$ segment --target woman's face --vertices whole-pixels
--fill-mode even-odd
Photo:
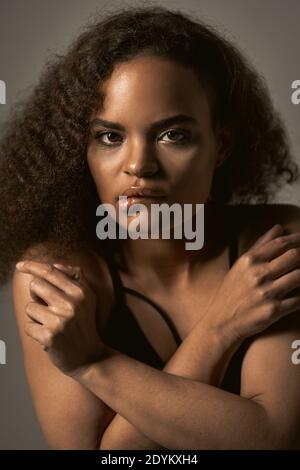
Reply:
[[[113,204],[117,210],[119,196],[124,195],[127,189],[133,186],[156,188],[163,197],[155,199],[147,198],[132,202],[141,202],[146,205],[154,202],[158,203],[201,204],[207,201],[210,191],[214,169],[224,158],[222,133],[212,129],[211,114],[207,96],[193,71],[175,62],[155,56],[139,56],[128,62],[118,64],[111,75],[101,86],[104,93],[104,100],[102,109],[90,117],[91,130],[87,156],[90,170],[96,185],[101,202]]]

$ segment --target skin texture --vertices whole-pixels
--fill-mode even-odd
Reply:
[[[191,15],[157,6],[124,8],[107,15],[101,11],[77,38],[64,55],[56,54],[44,65],[39,81],[25,100],[17,103],[3,129],[4,133],[0,140],[0,227],[0,283],[5,282],[19,259],[25,254],[30,258],[30,248],[47,241],[48,250],[44,259],[55,259],[80,250],[86,250],[93,241],[99,245],[95,232],[95,209],[99,203],[99,197],[86,160],[90,115],[103,105],[101,86],[111,74],[116,65],[145,53],[167,58],[192,69],[209,95],[214,122],[229,129],[234,144],[229,157],[215,171],[210,191],[214,201],[221,205],[226,204],[269,203],[286,184],[291,184],[300,180],[300,171],[291,151],[287,133],[264,81],[236,45],[230,42],[211,26]],[[178,92],[183,88],[189,94],[189,89],[180,82]],[[150,99],[143,94],[141,104]],[[181,147],[180,155],[187,154]],[[195,88],[195,79],[189,84]]]
[[[111,129],[114,134],[97,137],[97,133],[109,130],[100,124],[92,124],[92,130],[90,144],[88,151],[88,163],[102,201],[115,203],[115,197],[119,194],[138,178],[140,183],[143,184],[143,177],[148,176],[148,181],[154,181],[166,189],[169,204],[176,202],[194,203],[205,202],[208,195],[215,166],[220,165],[225,157],[222,136],[213,132],[208,99],[194,73],[185,67],[156,57],[143,57],[133,60],[130,66],[122,64],[116,67],[111,77],[102,87],[105,95],[104,110],[97,114],[99,118],[121,124],[124,129],[121,133]],[[162,125],[154,129],[154,122],[173,117],[180,114],[187,115],[195,120],[189,123],[182,121],[174,125]],[[182,128],[191,135],[186,139],[186,144],[179,145],[185,134],[182,135]],[[173,128],[178,131],[170,136],[165,132]],[[110,143],[110,139],[114,139],[111,146],[105,145]],[[159,76],[153,79],[159,69]],[[198,191],[194,191],[197,185]],[[115,184],[111,185],[113,179]]]
[[[276,300],[299,286],[299,235],[282,239],[279,227],[272,232],[265,233],[274,223],[280,223],[289,234],[300,231],[299,208],[292,206],[240,206],[230,210],[242,221],[239,236],[240,255],[245,254],[256,243],[256,257],[245,256],[227,273],[227,247],[223,228],[230,209],[209,203],[205,227],[205,247],[199,252],[186,252],[183,240],[124,240],[119,248],[125,267],[122,276],[125,284],[144,292],[169,311],[183,342],[176,352],[169,335],[142,304],[136,303],[133,308],[147,335],[154,329],[162,335],[152,342],[166,362],[165,371],[159,371],[106,347],[101,340],[101,330],[106,321],[112,301],[112,288],[106,266],[93,252],[75,253],[67,259],[58,259],[63,265],[51,270],[49,264],[32,262],[14,273],[13,283],[15,307],[23,346],[26,368],[37,412],[50,446],[54,448],[182,448],[293,448],[297,439],[300,410],[297,398],[300,382],[299,372],[290,362],[290,344],[300,333],[298,315],[299,295],[279,310]],[[122,124],[122,131],[113,130],[114,144],[108,147],[95,140],[95,132],[109,132],[109,128],[92,127],[87,156],[89,167],[101,200],[116,204],[116,196],[133,183],[163,185],[169,202],[206,203],[208,199],[214,169],[227,158],[232,142],[225,128],[213,130],[208,99],[192,72],[173,62],[151,56],[138,58],[117,67],[104,86],[105,97],[103,110],[96,117]],[[255,335],[243,361],[241,397],[234,395],[217,388],[230,358],[242,339]],[[185,145],[168,142],[167,131],[180,125],[165,126],[155,130],[152,123],[179,114],[186,114],[196,119],[196,124],[179,124],[193,136]],[[96,334],[96,312],[100,312],[99,343]],[[48,248],[44,245],[35,248],[42,253]],[[69,354],[80,348],[82,355]]]

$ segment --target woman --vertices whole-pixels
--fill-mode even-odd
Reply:
[[[212,29],[177,12],[156,8],[122,10],[90,26],[66,53],[49,64],[23,111],[16,115],[2,142],[2,216],[6,223],[2,234],[2,279],[17,260],[26,261],[13,272],[13,296],[29,383],[40,424],[51,448],[96,449],[269,449],[296,448],[299,435],[300,404],[298,398],[300,372],[291,361],[291,342],[300,336],[299,255],[299,207],[290,205],[267,204],[280,186],[300,179],[297,165],[292,160],[280,120],[274,111],[266,89],[239,51]],[[100,202],[118,208],[122,194],[132,195],[126,203],[142,202],[148,210],[153,203],[205,204],[204,245],[201,250],[185,250],[185,239],[124,238],[104,241],[95,236],[96,209]]]

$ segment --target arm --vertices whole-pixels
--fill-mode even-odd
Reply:
[[[103,437],[101,444],[101,448],[105,448],[106,444],[110,448],[119,448],[117,447],[111,447],[115,444],[113,440],[114,434],[110,431],[115,429],[115,436],[118,436],[118,427],[113,425],[117,422],[123,431],[127,429],[131,436],[138,438],[139,432],[127,421],[118,414],[117,415],[108,427]],[[184,363],[190,367],[193,367],[193,357],[187,349],[186,358],[180,347],[173,357],[165,367],[164,370],[177,375],[188,376]],[[292,206],[283,206],[284,211],[280,218],[285,219],[284,223],[289,232],[293,232],[299,229],[299,208]],[[201,350],[199,355],[194,355],[196,369],[194,377],[197,380],[208,383],[213,384],[215,383],[210,375],[205,374],[203,367],[198,368],[201,363]],[[212,359],[212,370],[214,370],[213,362],[214,360],[218,361],[217,353],[220,352],[220,360],[222,365],[222,352],[220,349],[212,347],[208,349],[214,353],[208,357],[203,356],[204,361],[202,365],[210,366],[210,362],[209,359]],[[260,349],[260,345],[256,348],[251,346],[249,355],[255,358],[255,353],[253,356],[253,349]],[[252,374],[250,382],[257,383],[257,379]],[[201,327],[199,330],[199,344],[203,344],[201,341]],[[180,363],[182,357],[183,362],[183,369],[180,373]],[[254,361],[259,363],[259,353]],[[204,333],[202,336],[204,340],[209,337]],[[225,366],[223,372],[220,368],[219,371],[221,377],[225,370]],[[274,220],[278,215],[278,210],[277,208]],[[268,220],[267,213],[263,220]],[[111,437],[112,434],[112,438],[106,440],[106,436]],[[257,369],[257,365],[255,362],[255,370]],[[257,344],[261,345],[261,340]],[[189,376],[193,379],[193,374]],[[116,445],[118,445],[118,440],[116,440]],[[193,350],[197,352],[197,348]],[[147,444],[151,442],[149,439]],[[226,360],[226,353],[224,358]],[[182,346],[186,343],[184,342]]]
[[[116,445],[120,445],[120,436],[123,435],[127,448],[132,448],[131,442],[133,437],[135,448],[137,441],[140,448],[158,448],[158,444],[152,442],[127,421],[77,382],[64,374],[53,365],[46,353],[37,342],[28,337],[25,332],[26,313],[26,305],[31,301],[34,294],[30,289],[31,276],[15,271],[13,277],[13,297],[23,351],[26,372],[39,422],[51,448],[72,448],[77,449],[98,448],[100,442],[105,448],[105,442],[111,449],[111,429],[116,431],[117,441]],[[202,378],[209,376],[219,353],[223,353],[220,340],[215,337],[208,338],[208,332],[201,336],[202,330],[198,334],[190,335],[181,345],[167,366],[175,373],[190,374],[199,374],[199,359],[203,358]],[[206,354],[208,342],[216,342],[215,354]],[[41,248],[35,254],[40,259],[43,253],[49,256],[49,251]],[[84,265],[84,260],[72,259],[67,262]],[[113,425],[109,427],[109,423],[116,414]],[[104,434],[104,430],[110,428],[110,432]],[[189,362],[189,371],[184,365]],[[192,362],[194,358],[194,366],[192,370]]]
[[[164,367],[163,371],[168,373],[217,386],[221,383],[229,362],[239,343],[231,344],[219,331],[205,327],[204,322],[199,322],[196,326],[181,344],[174,354]],[[103,434],[101,442],[100,449],[157,449],[164,448],[150,439],[121,415],[117,413]]]
[[[228,365],[229,361],[238,345],[230,345],[220,333],[206,328],[202,321],[184,341],[163,369],[166,372],[195,380],[212,385],[218,386],[221,382]],[[155,449],[160,448],[158,444],[152,441],[143,434],[121,415],[117,413],[106,430],[102,437],[100,449],[131,449],[135,448],[148,449]],[[282,205],[277,208],[271,217],[275,222],[278,217],[283,221],[285,226],[290,232],[294,232],[300,229],[299,220],[299,207]],[[271,223],[269,213],[263,215],[257,224],[257,227],[263,226],[263,222],[267,222],[266,228]],[[249,246],[260,233],[254,233],[248,243]],[[253,213],[249,219],[253,220]],[[281,214],[278,212],[281,207]]]
[[[300,370],[290,362],[291,342],[300,336],[299,311],[290,319],[285,319],[269,329],[268,333],[259,335],[247,352],[242,371],[242,384],[241,397],[207,384],[183,377],[179,377],[150,367],[109,348],[104,359],[90,366],[77,380],[129,421],[150,439],[169,449],[278,449],[294,447],[299,431],[300,407],[299,399]]]
[[[96,449],[102,441],[104,433],[112,419],[117,414],[111,409],[102,401],[74,380],[63,373],[53,365],[45,351],[25,333],[26,313],[26,305],[31,302],[33,293],[30,288],[31,276],[15,271],[13,277],[13,297],[16,316],[22,345],[24,361],[27,377],[36,411],[43,432],[51,448],[60,449]],[[116,426],[109,428],[117,430],[118,442],[123,430],[126,444],[130,449],[130,440],[128,443],[128,427],[134,440],[138,441],[140,448],[157,448],[158,444],[153,443],[119,415],[118,416],[120,427],[115,419]],[[188,358],[191,368],[192,364],[192,358],[189,352],[194,343],[186,340],[179,349],[181,354],[176,354],[169,364],[178,364],[177,373],[181,367],[183,375],[187,371],[184,363]],[[38,247],[33,256],[43,258],[47,261],[51,252],[47,247]],[[87,266],[86,260],[72,257],[68,262]],[[197,358],[199,352],[195,358],[194,372],[198,372],[199,362]],[[109,440],[112,433],[106,433],[105,441]],[[199,340],[200,336],[194,339],[196,345]],[[90,272],[86,268],[84,272]],[[203,354],[205,348],[203,343]],[[174,361],[175,357],[179,359]]]
[[[107,405],[77,382],[63,373],[53,365],[46,352],[37,341],[35,341],[24,332],[27,319],[26,305],[33,300],[34,294],[30,288],[31,276],[15,270],[13,274],[12,283],[12,293],[16,317],[23,353],[24,364],[33,402],[39,423],[50,448],[57,449],[98,449],[104,431],[115,414]],[[26,259],[28,256],[48,261],[52,248],[44,245],[33,248],[24,255]],[[91,260],[78,253],[65,260],[59,260],[68,263],[84,266],[86,274],[90,272]],[[104,275],[102,284],[106,294],[107,290]],[[96,273],[99,278],[99,269],[97,265]]]
[[[127,360],[139,365],[137,371],[141,367],[150,369],[151,373],[171,376],[167,373],[158,371],[118,353],[109,348],[103,348],[96,361],[89,361],[90,353],[99,355],[99,338],[91,343],[91,338],[95,337],[95,328],[93,324],[94,308],[90,301],[89,288],[81,272],[79,285],[56,271],[50,270],[49,265],[28,262],[21,270],[37,275],[38,285],[43,285],[43,297],[49,305],[49,309],[34,303],[29,315],[32,319],[27,324],[27,334],[43,345],[52,361],[57,367],[82,383],[89,376],[95,365],[98,371],[100,363],[107,363],[110,355]],[[299,281],[297,269],[271,281],[272,292],[269,281],[275,273],[284,273],[294,266],[298,252],[287,248],[299,243],[299,235],[276,238],[278,231],[275,226],[262,237],[264,246],[256,248],[245,256],[230,270],[223,283],[218,297],[214,303],[215,310],[205,317],[212,318],[214,325],[231,325],[231,330],[248,336],[265,329],[282,316],[296,310],[299,305],[298,296],[279,302],[274,296],[293,289]],[[66,303],[65,294],[71,289],[72,295]],[[85,364],[86,373],[82,373],[80,364]],[[104,352],[109,353],[103,360],[101,356]],[[87,381],[86,386],[91,389],[93,385]],[[60,287],[61,291],[53,288],[53,284]],[[180,378],[190,383],[190,379]],[[223,394],[223,391],[210,386]],[[40,318],[44,325],[38,324]],[[234,396],[234,400],[243,398]],[[136,372],[131,368],[130,374]],[[97,394],[97,390],[90,390]],[[80,302],[77,300],[80,293]],[[127,370],[124,366],[125,376]],[[63,330],[64,336],[60,336]],[[105,387],[101,392],[105,393]]]
[[[127,448],[131,448],[131,438],[142,448],[159,448],[158,444],[154,443],[120,415],[110,408],[101,400],[75,380],[59,371],[52,363],[43,349],[25,333],[25,323],[26,317],[24,313],[26,304],[32,300],[30,293],[30,277],[15,270],[12,283],[14,304],[22,346],[26,372],[39,422],[50,447],[57,449],[98,449],[101,441],[101,449],[107,445],[111,450],[112,446],[111,432],[116,431],[120,443],[120,436],[124,435]],[[210,338],[202,331],[193,330],[194,332],[183,342],[164,368],[171,373],[208,380],[215,375],[214,366],[218,361],[218,357],[222,358],[221,365],[225,354],[225,347],[213,333]],[[213,354],[208,354],[208,343],[214,342],[216,347],[212,349]],[[201,372],[200,361],[201,357],[203,364]],[[189,363],[189,370],[185,365]],[[110,429],[109,433],[104,431]]]

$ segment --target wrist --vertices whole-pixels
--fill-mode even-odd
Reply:
[[[199,322],[197,326],[201,329],[202,333],[204,332],[209,341],[219,345],[219,346],[225,350],[238,348],[241,343],[242,343],[243,339],[232,327],[229,322],[224,322],[216,321],[216,317],[212,312],[208,312]]]
[[[95,373],[95,368],[99,372],[100,369],[100,372],[105,360],[111,353],[111,349],[106,345],[102,343],[99,347],[97,351],[89,361],[78,367],[68,374],[70,376],[74,379],[83,384],[88,383]]]
[[[226,366],[239,346],[240,342],[230,331],[215,322],[215,318],[211,315],[200,319],[195,326],[184,340],[175,353],[167,363],[164,368],[165,372],[177,375],[194,380],[212,384],[218,386],[226,369]]]

